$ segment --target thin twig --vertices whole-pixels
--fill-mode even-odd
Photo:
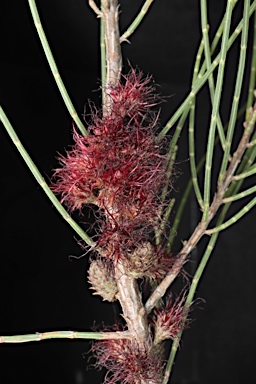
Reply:
[[[127,41],[128,37],[130,37],[133,32],[135,31],[142,21],[148,11],[148,10],[150,6],[153,2],[155,0],[146,0],[141,9],[139,13],[131,24],[128,28],[122,35],[120,38],[120,42],[123,43],[121,42]]]
[[[96,4],[94,0],[88,0],[88,3],[89,5],[96,14],[98,18],[100,18],[104,15],[103,14],[100,10]]]
[[[13,142],[21,155],[28,166],[33,175],[40,186],[44,191],[55,207],[61,215],[65,220],[87,244],[92,247],[96,246],[94,242],[72,218],[55,196],[45,181],[40,172],[26,150],[19,139],[9,120],[6,115],[1,106],[0,107],[0,119]]]
[[[131,334],[127,331],[122,332],[118,331],[114,332],[89,332],[67,331],[53,331],[49,332],[40,333],[38,332],[34,334],[15,335],[9,336],[0,336],[0,343],[22,343],[38,341],[42,341],[50,339],[72,339],[76,340],[81,339],[92,339],[96,340],[109,339],[131,339]]]
[[[42,26],[38,11],[36,5],[35,0],[28,0],[30,9],[42,46],[44,51],[53,76],[55,80],[63,100],[72,118],[82,134],[85,136],[88,134],[86,129],[82,123],[69,96],[67,91],[61,78],[60,74],[53,56],[48,42]]]
[[[205,233],[210,222],[217,212],[222,203],[224,196],[232,181],[234,175],[244,153],[247,148],[247,145],[250,139],[251,134],[253,130],[256,118],[256,108],[255,108],[250,120],[245,129],[236,151],[232,158],[224,180],[222,184],[219,184],[217,192],[209,209],[209,213],[206,221],[202,220],[198,225],[189,239],[184,245],[180,252],[176,261],[171,269],[146,302],[145,307],[148,314],[152,310],[158,301],[165,293],[168,288],[180,272],[182,266],[186,260],[188,255],[195,247]],[[253,205],[254,201],[250,204]]]
[[[212,64],[208,70],[200,76],[196,82],[194,87],[193,87],[188,95],[183,102],[176,111],[166,124],[159,134],[160,137],[165,136],[173,126],[187,108],[191,100],[199,91],[208,80],[209,76],[215,69],[218,65],[220,60],[220,52],[214,60]],[[243,18],[238,24],[235,30],[228,40],[228,51],[241,32],[243,25]],[[251,16],[254,11],[255,11],[256,7],[256,0],[254,0],[250,7],[249,15]]]

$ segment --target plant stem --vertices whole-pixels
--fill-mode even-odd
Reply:
[[[215,233],[211,238],[205,252],[199,265],[193,278],[187,298],[185,303],[184,308],[189,308],[192,302],[198,283],[208,261],[210,257],[211,253],[214,248],[219,233]],[[168,360],[165,371],[164,379],[162,384],[167,384],[170,376],[175,358],[180,342],[181,337],[183,332],[181,331],[173,342],[171,348],[170,354]],[[183,321],[185,322],[187,317]]]
[[[255,192],[256,192],[256,186],[252,186],[254,187],[249,188],[244,191],[241,192],[237,194],[223,199],[223,204],[226,204],[228,202],[232,202],[238,200],[247,196]],[[255,171],[256,173],[256,168]]]
[[[198,92],[202,87],[208,79],[209,75],[213,72],[218,65],[220,60],[220,52],[216,57],[208,70],[203,74],[199,77],[194,86],[186,98],[166,124],[164,128],[160,131],[159,136],[161,137],[167,134],[169,131],[171,129],[187,107],[191,100]],[[228,50],[230,48],[238,36],[241,32],[243,24],[243,18],[238,24],[235,30],[228,40]],[[250,7],[250,12],[249,10],[250,17],[256,8],[256,0],[254,0]]]
[[[101,17],[100,22],[100,42],[101,62],[101,76],[102,96],[102,105],[106,104],[105,103],[105,93],[104,89],[106,81],[106,53],[105,34],[105,22],[104,17]]]
[[[207,144],[206,157],[205,169],[204,184],[204,196],[203,198],[204,202],[203,221],[207,221],[209,213],[210,199],[210,193],[211,177],[212,167],[213,153],[215,134],[216,127],[217,121],[217,116],[219,112],[219,108],[221,96],[224,74],[225,65],[228,48],[228,39],[230,28],[231,23],[232,7],[232,0],[228,0],[227,5],[225,19],[221,48],[217,79],[216,88],[214,96],[212,109],[211,120]]]
[[[244,9],[243,18],[244,22],[242,30],[239,61],[236,80],[235,89],[233,99],[232,106],[228,128],[227,133],[224,154],[219,175],[219,182],[222,182],[225,174],[229,159],[230,155],[231,145],[234,132],[237,115],[238,108],[243,80],[245,65],[246,54],[247,46],[248,33],[249,17],[249,10],[250,0],[245,0],[244,5]]]
[[[150,7],[154,0],[146,0],[141,9],[139,13],[134,20],[130,25],[126,31],[124,32],[120,38],[120,42],[122,42],[127,41],[128,37],[130,37],[133,32],[134,34],[134,32],[140,24],[148,11],[149,7]]]
[[[5,128],[16,147],[26,163],[36,180],[40,186],[44,191],[55,207],[61,215],[66,221],[75,231],[89,246],[93,247],[96,245],[93,241],[83,230],[71,217],[58,200],[49,187],[46,183],[40,172],[29,155],[26,150],[21,143],[18,137],[6,115],[1,106],[0,107],[0,118]]]
[[[18,335],[6,336],[0,336],[0,343],[22,343],[38,341],[42,341],[50,339],[72,339],[76,340],[81,339],[93,339],[97,340],[108,339],[128,339],[132,336],[126,331],[122,332],[116,331],[118,332],[89,332],[67,331],[52,331],[50,332],[39,333],[31,334]]]
[[[207,19],[207,4],[206,0],[201,0],[201,22],[203,38],[204,46],[204,50],[207,70],[210,68],[211,64],[211,55],[210,48],[208,31],[209,29]],[[225,146],[225,137],[222,123],[221,121],[219,112],[217,112],[216,119],[217,126],[220,139],[222,146],[223,150]],[[213,74],[211,73],[208,80],[211,100],[213,102],[214,101],[215,89],[213,77]]]
[[[97,17],[102,17],[102,13],[96,4],[94,0],[88,0],[88,3],[89,5],[95,13],[96,13]]]
[[[253,45],[252,58],[250,76],[249,85],[249,89],[247,101],[246,110],[249,111],[249,108],[252,106],[253,102],[253,94],[255,90],[256,84],[256,11],[254,14],[254,28]],[[249,112],[246,113],[248,114],[249,113]]]
[[[197,176],[196,164],[195,159],[195,144],[194,135],[195,113],[195,99],[194,97],[191,101],[190,115],[189,118],[189,159],[190,163],[191,175],[193,185],[195,194],[199,205],[202,211],[204,208],[204,204],[199,186]]]
[[[143,305],[140,292],[138,286],[137,280],[131,277],[126,273],[126,269],[121,260],[120,259],[116,266],[115,271],[115,277],[118,288],[118,293],[116,296],[120,303],[123,311],[123,317],[127,323],[128,329],[131,335],[137,340],[138,344],[143,351],[145,346],[149,339],[149,326],[147,322],[146,313],[145,309]]]
[[[120,258],[115,266],[115,278],[118,288],[118,292],[116,296],[119,301],[122,308],[124,318],[127,323],[128,329],[133,338],[135,338],[140,348],[144,350],[146,344],[149,340],[149,326],[147,321],[146,312],[142,302],[141,294],[136,279],[135,279],[128,275],[124,264]],[[107,65],[106,72],[106,80],[104,86],[104,91],[103,116],[111,115],[112,105],[112,100],[108,93],[108,89],[116,86],[120,78],[122,61],[120,43],[118,19],[118,0],[101,0],[101,8],[104,20],[105,41],[106,51],[106,61]],[[107,217],[111,222],[112,218]]]
[[[224,179],[223,183],[218,185],[218,189],[209,209],[209,213],[206,221],[202,219],[195,229],[188,241],[184,245],[179,254],[172,268],[151,295],[145,305],[146,313],[150,313],[158,301],[165,293],[168,288],[178,275],[188,255],[195,247],[204,234],[206,233],[208,225],[216,214],[232,181],[233,177],[242,158],[247,148],[247,145],[249,141],[255,124],[256,116],[256,106],[250,117],[250,121],[246,125],[244,133],[232,158]],[[249,203],[247,208],[250,209],[255,204],[254,200]]]
[[[225,18],[225,14],[214,37],[213,41],[211,45],[211,55],[213,55],[218,44],[219,40],[223,33]],[[201,68],[199,73],[199,77],[202,77],[206,69],[206,61],[204,61]],[[234,0],[233,3],[233,8],[234,8],[238,0]],[[236,34],[236,31],[235,32]],[[239,35],[239,32],[238,33]]]
[[[208,262],[217,240],[219,232],[215,232],[211,237],[207,247],[194,275],[185,304],[185,308],[189,308],[196,292],[196,289],[203,273]],[[167,384],[170,376],[174,361],[178,348],[183,331],[181,331],[178,336],[173,342],[170,353],[165,372],[163,384]],[[230,208],[231,202],[228,202],[222,209],[219,217],[217,222],[217,226],[221,225],[224,220],[229,208]],[[240,188],[244,180],[241,180],[237,183],[232,183],[230,189],[230,193],[232,196],[235,195]],[[242,164],[247,164],[247,161],[250,165],[254,161],[256,154],[251,154],[249,157],[246,152]],[[184,322],[186,321],[186,315]]]
[[[210,235],[217,232],[221,231],[227,228],[236,222],[242,217],[251,209],[256,205],[256,197],[253,199],[247,204],[235,215],[227,221],[221,225],[220,226],[216,226],[215,228],[207,230],[205,232],[206,235]],[[255,187],[254,190],[255,192]]]
[[[36,5],[35,0],[28,0],[29,5],[34,22],[36,28],[42,45],[44,51],[49,65],[61,95],[66,106],[72,118],[76,124],[82,134],[85,136],[88,134],[86,129],[82,123],[73,105],[69,96],[62,80],[60,74],[53,56],[45,34],[42,26],[38,11]]]
[[[245,172],[244,172],[233,177],[233,181],[237,181],[238,180],[243,179],[252,175],[256,173],[256,165],[253,166]]]
[[[119,31],[118,16],[119,9],[118,6],[118,0],[101,0],[101,4],[104,21],[105,40],[106,52],[106,61],[107,65],[106,72],[106,80],[104,86],[104,93],[103,115],[108,115],[111,111],[112,100],[106,91],[110,87],[115,87],[119,81],[121,72],[122,62]]]

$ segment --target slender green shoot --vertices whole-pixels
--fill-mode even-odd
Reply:
[[[139,13],[134,20],[130,25],[126,31],[122,34],[120,38],[120,42],[122,42],[126,41],[137,28],[140,24],[148,11],[149,7],[150,7],[154,0],[146,0],[143,5]]]
[[[231,218],[221,225],[215,227],[215,228],[207,230],[205,233],[205,234],[210,235],[217,232],[221,231],[227,228],[232,225],[236,222],[241,218],[256,205],[256,197],[255,197],[247,204],[236,214]]]
[[[89,246],[93,247],[96,245],[93,241],[75,221],[71,217],[58,200],[49,187],[46,183],[40,172],[22,144],[19,139],[11,124],[1,106],[0,107],[0,118],[5,128],[16,147],[19,152],[23,158],[36,180],[40,186],[44,191],[55,207],[61,215],[66,221],[75,231]]]
[[[245,62],[246,58],[247,44],[248,36],[249,14],[249,10],[250,0],[245,0],[244,5],[244,11],[243,16],[244,24],[243,24],[241,41],[240,50],[240,54],[238,67],[235,88],[232,105],[228,128],[227,132],[225,149],[220,171],[219,176],[219,182],[221,183],[224,179],[230,156],[231,146],[233,136],[235,128],[235,124],[237,119],[237,114],[238,108],[244,76]]]
[[[19,335],[7,336],[0,336],[0,343],[24,343],[28,342],[41,341],[51,339],[72,339],[76,340],[81,339],[95,339],[99,340],[104,338],[104,333],[92,332],[86,332],[66,331],[52,331],[50,332],[30,334]]]
[[[217,80],[212,109],[211,119],[208,138],[206,154],[205,174],[204,179],[204,197],[203,195],[204,204],[203,221],[207,221],[209,212],[210,202],[210,195],[211,177],[212,171],[213,151],[214,147],[215,133],[217,121],[217,115],[218,115],[222,89],[226,59],[228,48],[228,40],[231,22],[231,18],[233,7],[232,8],[233,1],[229,0],[227,3],[223,35],[220,54],[220,58],[218,70]]]
[[[189,309],[193,301],[194,295],[195,295],[197,286],[204,271],[214,248],[219,234],[219,232],[215,232],[211,237],[209,241],[208,245],[200,262],[198,266],[192,281],[184,307],[186,313],[186,309]],[[166,366],[164,378],[162,384],[167,384],[172,370],[173,365],[183,332],[182,330],[173,342],[172,345],[168,361]],[[223,223],[226,214],[230,206],[230,203],[223,207],[222,211],[219,217],[217,224],[220,225]],[[184,319],[184,323],[186,322],[187,314]]]
[[[104,105],[105,93],[104,87],[106,83],[106,72],[107,68],[106,57],[106,53],[105,34],[105,22],[104,17],[101,17],[100,22],[100,43],[101,63],[101,76],[102,96],[102,105]]]
[[[194,67],[193,72],[193,78],[192,82],[193,84],[198,77],[199,76],[201,77],[201,75],[199,75],[200,62],[201,62],[202,56],[204,49],[204,44],[203,39],[202,39],[199,46],[197,53]]]
[[[196,97],[191,99],[190,105],[189,122],[189,158],[190,162],[191,174],[194,190],[200,207],[203,209],[203,201],[198,182],[196,166],[195,155],[195,141],[194,136],[195,114],[195,103]],[[204,48],[203,38],[200,43],[199,48],[197,54],[193,72],[192,87],[197,79],[198,75],[199,68]]]
[[[193,186],[192,179],[190,179],[183,195],[180,203],[179,204],[177,212],[175,216],[175,219],[170,232],[168,241],[170,249],[174,241],[184,210]],[[246,153],[241,164],[244,164],[244,158],[245,160],[245,164],[249,167],[251,166],[254,160],[254,158],[251,159]],[[200,160],[196,168],[196,173],[198,174],[202,168],[205,163],[205,154]],[[239,110],[237,117],[238,118],[244,113],[245,109],[245,105],[243,105]],[[219,141],[219,136],[217,136],[215,140],[215,146]],[[242,173],[245,168],[240,167],[239,170]],[[236,179],[238,179],[239,175],[233,177],[234,182]],[[224,131],[228,128],[225,124]]]
[[[173,153],[175,150],[175,148],[177,145],[178,140],[180,136],[181,132],[183,128],[188,115],[190,107],[190,104],[188,104],[181,116],[177,125],[174,133],[172,138],[170,142],[170,153]]]
[[[245,117],[248,117],[250,107],[252,107],[254,95],[254,93],[256,86],[256,11],[254,14],[254,28],[253,45],[252,58],[250,75],[249,86],[249,90],[248,95],[246,108],[247,112],[247,116]]]
[[[165,126],[160,132],[159,135],[160,137],[166,135],[176,122],[188,106],[191,100],[199,91],[203,86],[208,79],[209,75],[213,72],[218,65],[221,57],[220,52],[216,57],[212,63],[210,67],[202,76],[198,76],[198,80],[196,81],[195,85],[191,90],[187,97],[168,121]],[[235,30],[232,34],[228,40],[228,50],[232,46],[234,42],[241,32],[243,24],[243,18],[238,24]],[[249,11],[250,17],[256,8],[256,0],[254,0],[250,7],[250,13]]]
[[[188,183],[181,201],[178,208],[172,228],[170,232],[168,241],[169,247],[171,247],[175,238],[184,209],[189,196],[193,185],[195,189],[195,183],[196,178],[193,183],[192,178]],[[202,74],[198,73],[203,50],[204,48],[203,39],[202,39],[196,56],[196,60],[193,73],[193,78],[192,83],[194,83],[198,78],[202,77]],[[196,168],[196,176],[202,168],[205,162],[205,154],[201,159]],[[243,106],[238,110],[237,119],[243,114],[245,110],[245,106]],[[222,27],[218,29],[217,33],[221,36],[223,28],[223,19],[222,23]],[[190,150],[190,159],[193,163],[193,150]],[[217,144],[220,138],[217,136],[215,140],[215,145]],[[191,135],[191,122],[189,127],[189,131]],[[227,125],[224,126],[224,132],[226,131]],[[193,98],[190,103],[193,105]],[[217,45],[217,40],[215,40],[215,44]]]
[[[220,39],[223,33],[225,18],[225,14],[213,39],[213,41],[211,45],[211,55],[213,55],[216,49]],[[206,61],[204,61],[200,70],[199,77],[202,77],[206,69]],[[233,8],[234,8],[238,0],[234,0],[233,3]]]
[[[192,281],[186,301],[184,307],[185,312],[190,306],[193,300],[194,294],[195,294],[198,283],[203,272],[210,257],[211,253],[214,248],[219,233],[215,233],[211,238],[204,254],[195,274]],[[183,332],[181,331],[173,342],[171,348],[169,358],[166,366],[164,378],[162,384],[168,384],[169,379],[172,369],[173,365],[180,342],[181,338]],[[187,315],[183,322],[186,323]]]
[[[256,164],[253,166],[248,170],[247,171],[233,177],[233,181],[238,181],[236,180],[244,179],[253,175],[256,173]]]
[[[223,199],[223,204],[227,203],[228,202],[232,202],[243,198],[255,192],[256,192],[256,186],[253,186],[253,187],[246,189],[248,190],[243,191],[238,194],[228,197]]]
[[[8,336],[0,336],[0,343],[23,343],[37,341],[42,341],[52,339],[70,339],[74,340],[85,339],[93,339],[97,340],[104,339],[128,339],[132,337],[128,331],[118,332],[120,331],[112,332],[90,332],[68,331],[52,331],[48,332],[31,334],[16,335]]]
[[[248,142],[248,147],[251,147],[256,145],[256,139],[252,140],[249,144]]]
[[[241,187],[244,181],[244,178],[238,176],[245,174],[254,168],[256,165],[251,166],[254,162],[256,157],[256,147],[252,148],[250,147],[249,149],[248,147],[239,166],[237,171],[237,175],[232,178],[232,182],[230,186],[225,195],[225,199],[229,197],[231,197],[237,194]]]
[[[164,209],[163,205],[161,205],[158,213],[160,217],[163,215],[163,217],[160,228],[156,227],[155,230],[155,241],[156,245],[160,244],[161,238],[162,235],[165,229],[166,225],[175,203],[175,199],[174,198],[169,201],[167,208],[165,210],[164,215],[163,213],[163,209]],[[176,146],[173,153],[170,152],[168,153],[169,159],[166,169],[166,183],[162,190],[161,197],[161,201],[166,201],[166,199],[169,189],[170,179],[172,175],[173,167],[176,158],[178,147]]]
[[[199,205],[202,211],[203,211],[204,207],[204,203],[202,197],[198,182],[196,166],[195,155],[195,142],[194,135],[195,113],[195,97],[191,102],[190,114],[189,119],[189,155],[191,174],[194,191]]]
[[[176,159],[178,148],[178,146],[175,146],[173,152],[169,151],[168,154],[167,162],[168,162],[166,169],[166,181],[165,185],[162,190],[161,195],[161,200],[164,201],[165,201],[169,189],[170,179],[172,177],[174,164]],[[162,213],[161,209],[159,212],[159,215],[163,214]]]
[[[207,5],[206,0],[201,0],[201,20],[202,32],[204,45],[204,49],[207,71],[211,66],[211,54],[210,47],[208,30],[209,30],[207,18]],[[223,150],[224,150],[225,146],[225,138],[224,131],[219,112],[217,112],[216,119],[218,132]],[[211,73],[208,80],[209,86],[210,95],[212,103],[214,102],[215,88],[214,83],[213,74]]]
[[[207,247],[193,278],[185,304],[185,308],[189,308],[193,300],[198,284],[207,264],[210,257],[212,251],[216,243],[220,231],[216,231],[208,234],[212,236],[211,237]],[[162,384],[167,384],[172,368],[181,338],[183,332],[180,332],[177,338],[173,342],[166,368],[165,373],[164,380]],[[256,157],[256,148],[248,148],[238,169],[238,172],[243,172],[248,166],[250,170],[250,168]],[[221,227],[223,223],[227,213],[231,205],[232,201],[228,201],[223,207],[217,221],[217,227]],[[236,182],[232,183],[228,191],[231,196],[236,196],[243,183],[244,179],[241,179]],[[192,187],[192,181],[190,181],[186,189],[185,194],[188,194]],[[198,166],[203,165],[204,159],[203,157],[198,165]],[[177,216],[180,217],[182,214],[177,212]],[[184,194],[183,198],[186,200]]]
[[[66,106],[69,112],[71,117],[74,121],[82,134],[86,137],[88,134],[86,129],[79,118],[74,106],[72,103],[67,91],[62,80],[58,69],[52,53],[45,34],[43,29],[37,8],[35,0],[28,0],[29,5],[34,22],[36,28],[42,45],[44,51],[53,76],[55,80],[61,95]]]

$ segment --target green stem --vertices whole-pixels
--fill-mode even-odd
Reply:
[[[188,183],[179,205],[178,208],[172,228],[170,232],[169,239],[168,238],[169,248],[172,245],[176,235],[179,225],[182,216],[189,196],[192,189],[193,184],[191,179]],[[197,166],[196,171],[198,175],[199,172],[202,168],[205,162],[205,154],[200,160]],[[251,161],[245,153],[244,160],[245,158],[245,163],[249,166],[251,166],[253,160]],[[238,118],[243,114],[245,110],[245,106],[242,106],[239,111],[237,116]],[[219,139],[218,135],[215,140],[215,145],[218,143]],[[240,175],[232,177],[234,181],[240,177],[238,176]],[[240,172],[245,168],[239,168]],[[226,124],[224,130],[224,132],[227,128]],[[241,164],[243,164],[243,160]]]
[[[195,144],[194,135],[195,113],[195,97],[191,102],[190,114],[189,121],[189,158],[190,162],[191,176],[195,194],[199,205],[202,211],[203,211],[204,207],[204,205],[201,193],[198,182],[196,166],[195,155]]]
[[[252,107],[253,102],[254,92],[256,85],[256,11],[254,14],[254,28],[253,45],[252,58],[250,75],[249,86],[249,90],[248,95],[246,108],[247,110],[247,116],[249,113],[249,108]]]
[[[177,144],[179,138],[185,122],[189,112],[190,106],[191,105],[187,105],[187,106],[184,110],[180,118],[176,128],[173,136],[170,143],[170,151],[171,153],[175,151],[175,146],[176,148]]]
[[[102,96],[102,105],[104,105],[105,101],[105,94],[104,87],[106,83],[106,70],[107,66],[106,59],[106,53],[105,34],[105,21],[104,17],[101,17],[100,22],[100,42],[101,62],[101,76]]]
[[[233,177],[234,182],[235,181],[246,178],[256,173],[256,165],[253,166],[248,170],[247,171],[237,175]]]
[[[212,56],[215,51],[219,42],[221,35],[222,37],[223,32],[225,19],[225,14],[222,20],[214,37],[213,41],[211,45],[211,54]],[[200,70],[199,75],[201,78],[204,73],[206,69],[206,61],[204,61]],[[234,8],[238,0],[234,0],[233,3],[233,8]]]
[[[247,196],[255,192],[256,192],[256,186],[252,186],[254,187],[249,188],[246,190],[239,193],[240,194],[233,195],[229,197],[223,199],[223,203],[232,202],[238,200]],[[256,173],[256,170],[255,171]]]
[[[214,96],[210,125],[207,145],[206,156],[205,172],[204,181],[204,198],[203,196],[204,204],[203,221],[207,221],[209,212],[210,200],[210,195],[211,175],[212,171],[213,151],[214,147],[215,133],[217,121],[217,116],[219,112],[219,108],[221,96],[224,74],[226,59],[228,48],[228,38],[231,24],[232,6],[233,0],[228,0],[227,5],[225,19],[221,48],[217,79],[216,88]]]
[[[173,152],[168,152],[166,171],[166,182],[161,192],[161,200],[162,202],[166,201],[169,190],[170,182],[173,172],[173,168],[177,153],[178,149],[178,148],[176,145]],[[164,208],[161,204],[159,211],[159,216],[161,216],[163,211],[163,207]]]
[[[236,222],[241,218],[250,210],[256,205],[256,197],[253,199],[241,209],[238,213],[221,225],[220,226],[216,226],[215,228],[207,230],[205,233],[205,234],[210,235],[217,232],[221,231],[227,228]]]
[[[29,155],[26,150],[21,143],[18,137],[6,115],[1,106],[0,107],[0,118],[8,133],[13,142],[26,163],[36,180],[40,186],[44,191],[55,207],[61,215],[66,221],[85,242],[92,247],[96,246],[93,241],[83,230],[71,217],[68,213],[60,203],[47,184],[36,166]]]
[[[127,41],[128,37],[130,37],[133,32],[135,31],[142,21],[148,11],[149,7],[150,7],[154,0],[146,0],[141,9],[139,13],[131,24],[128,28],[122,35],[120,38],[120,42]]]
[[[245,0],[244,5],[244,11],[243,16],[244,24],[243,24],[241,41],[239,62],[233,99],[230,117],[226,139],[225,149],[220,171],[219,176],[219,182],[221,183],[224,178],[230,156],[231,145],[233,137],[237,115],[238,108],[241,92],[242,84],[244,79],[243,75],[244,75],[245,64],[247,45],[248,36],[249,14],[249,10],[250,0]]]
[[[193,97],[195,96],[205,83],[208,79],[209,75],[213,72],[218,65],[220,60],[220,53],[214,60],[210,68],[203,75],[199,77],[195,84],[194,88],[192,88],[189,94],[173,115],[169,120],[165,126],[160,132],[159,135],[160,137],[166,135],[185,110]],[[238,36],[241,32],[243,24],[243,18],[238,24],[235,30],[231,36],[228,41],[228,50],[230,48]],[[250,16],[255,11],[256,7],[256,0],[254,0],[250,7],[250,13],[249,11]]]
[[[204,254],[195,274],[193,278],[187,298],[185,304],[184,309],[189,308],[191,304],[200,278],[210,257],[212,251],[217,240],[218,234],[219,233],[215,233],[211,238]],[[181,338],[183,331],[181,331],[174,340],[172,344],[170,353],[166,367],[165,372],[164,379],[162,384],[167,384],[170,376],[177,351],[179,347]],[[185,323],[187,315],[183,322]]]
[[[211,234],[211,238],[206,249],[193,278],[186,301],[185,305],[185,309],[190,307],[193,299],[196,292],[196,289],[203,273],[216,243],[220,231],[209,233],[207,230],[205,233]],[[181,331],[178,336],[173,342],[169,357],[166,368],[164,378],[162,384],[168,384],[169,379],[175,358],[180,342],[181,337],[183,332]],[[242,172],[249,169],[254,161],[256,156],[256,148],[251,148],[251,147],[246,150],[237,172]],[[231,205],[231,200],[224,205],[221,211],[220,215],[217,221],[217,227],[221,227],[227,213]],[[232,182],[232,183],[228,191],[230,196],[236,196],[242,185],[244,180],[241,179],[236,182]],[[255,121],[254,115],[248,116],[247,120],[248,124],[246,129],[250,130]],[[192,182],[190,181],[186,189],[184,196],[184,200],[186,202],[185,195],[188,195],[192,187]],[[203,157],[198,165],[198,167],[202,165],[204,161]],[[182,211],[176,213],[179,218],[180,218]],[[254,138],[256,136],[256,132],[253,137]],[[184,322],[185,324],[186,319],[185,317]],[[185,204],[183,201],[183,206]]]
[[[208,26],[207,17],[207,7],[206,0],[201,0],[201,20],[203,39],[204,45],[204,49],[207,71],[211,66],[211,55],[209,39],[208,30],[209,30]],[[222,146],[222,147],[224,151],[225,145],[225,138],[223,126],[221,121],[219,111],[216,116],[217,121],[216,119],[217,124],[218,132]],[[212,103],[214,102],[215,89],[213,77],[213,74],[211,73],[208,80],[209,86],[210,95]]]
[[[185,313],[190,311],[186,311],[186,308],[189,308],[191,305],[199,282],[203,273],[208,262],[217,240],[219,232],[212,235],[202,258],[198,266],[192,281],[184,307]],[[180,342],[183,331],[181,331],[173,342],[172,345],[168,361],[166,366],[164,378],[162,384],[167,384],[170,376],[175,358]],[[228,204],[223,208],[217,223],[220,224],[223,222],[228,209],[231,206]],[[185,325],[185,323],[187,318],[187,314],[183,321]]]
[[[67,331],[53,331],[49,332],[30,334],[19,335],[5,336],[0,336],[0,343],[23,343],[37,341],[42,341],[50,339],[71,339],[75,340],[82,339],[93,339],[97,340],[108,339],[126,339],[132,336],[127,332],[89,332]]]
[[[72,118],[75,122],[81,133],[85,136],[87,136],[87,131],[78,116],[69,96],[62,80],[49,45],[41,23],[40,19],[36,5],[35,0],[28,0],[29,5],[34,22],[36,28],[45,54],[52,73],[64,102]]]

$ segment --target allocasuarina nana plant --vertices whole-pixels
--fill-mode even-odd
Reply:
[[[54,170],[52,185],[48,186],[20,141],[2,108],[0,114],[4,126],[38,182],[59,212],[88,246],[91,253],[88,281],[94,294],[109,302],[118,301],[121,308],[120,320],[110,329],[94,332],[60,331],[12,336],[0,336],[0,342],[19,342],[38,341],[52,338],[93,339],[92,350],[96,368],[106,368],[105,383],[144,384],[167,384],[183,331],[188,325],[188,316],[198,284],[213,250],[220,232],[233,224],[256,205],[256,193],[255,179],[249,187],[241,192],[243,181],[256,174],[256,147],[254,90],[256,86],[256,17],[254,29],[254,46],[250,63],[249,87],[245,110],[244,125],[237,124],[242,87],[246,83],[245,79],[249,24],[250,17],[256,10],[256,0],[243,0],[243,16],[234,29],[230,20],[238,0],[227,0],[225,12],[212,43],[208,36],[207,0],[200,0],[202,39],[197,52],[190,92],[164,127],[160,125],[157,107],[161,100],[157,93],[152,78],[131,66],[128,74],[122,72],[121,46],[137,28],[154,0],[146,0],[137,16],[126,31],[120,37],[118,20],[119,8],[118,0],[101,0],[99,7],[94,0],[87,1],[101,21],[101,57],[102,105],[100,109],[91,104],[86,126],[82,123],[66,91],[45,35],[34,0],[28,0],[36,28],[52,72],[64,102],[74,122],[73,138],[75,143],[65,156],[59,156],[60,166]],[[170,224],[170,214],[175,203],[172,197],[172,190],[176,175],[175,157],[178,151],[178,140],[188,118],[188,140],[191,177],[175,215],[174,221]],[[222,99],[228,50],[241,33],[241,40],[237,72],[228,123],[224,125],[220,107]],[[205,156],[197,164],[195,130],[197,94],[206,83],[209,87],[211,110],[208,131],[203,127],[206,134]],[[198,204],[198,221],[187,240],[182,243],[178,252],[172,253],[173,243],[191,189]],[[193,276],[185,276],[185,287],[177,297],[170,290],[170,286],[183,271],[183,267],[192,251],[204,235],[208,235],[204,252],[200,257]],[[93,240],[72,218],[72,212],[76,210],[81,213],[86,206],[93,206],[96,211],[95,221],[97,232]],[[226,215],[231,204],[245,197],[249,201],[226,221]],[[166,356],[166,340],[171,340],[171,349],[168,360]],[[199,182],[198,175],[201,169],[203,182]],[[219,161],[214,161],[217,147]],[[171,137],[165,136],[174,128]],[[217,221],[209,228],[213,218]],[[213,178],[213,168],[218,178]]]
[[[89,271],[89,281],[95,294],[101,295],[104,300],[112,301],[119,300],[131,339],[99,341],[92,346],[97,358],[97,365],[108,368],[107,382],[139,383],[143,382],[162,383],[163,351],[161,344],[165,339],[172,338],[185,326],[185,315],[188,311],[183,309],[185,302],[184,298],[172,305],[170,300],[165,308],[163,304],[154,314],[154,320],[149,323],[147,314],[143,307],[136,279],[142,279],[144,284],[162,280],[174,264],[174,258],[166,247],[164,213],[169,203],[173,170],[169,168],[170,155],[165,153],[163,139],[156,138],[156,131],[158,127],[158,113],[153,112],[152,107],[159,101],[150,77],[144,78],[141,72],[131,69],[130,73],[122,78],[115,86],[111,85],[104,89],[111,101],[107,114],[93,109],[86,138],[74,131],[75,144],[65,157],[59,157],[63,166],[55,171],[56,182],[53,186],[54,192],[62,194],[62,201],[66,203],[70,210],[81,209],[85,205],[92,204],[99,208],[99,233]],[[160,192],[164,186],[167,190],[165,196],[161,196]],[[155,233],[161,234],[157,244]]]

